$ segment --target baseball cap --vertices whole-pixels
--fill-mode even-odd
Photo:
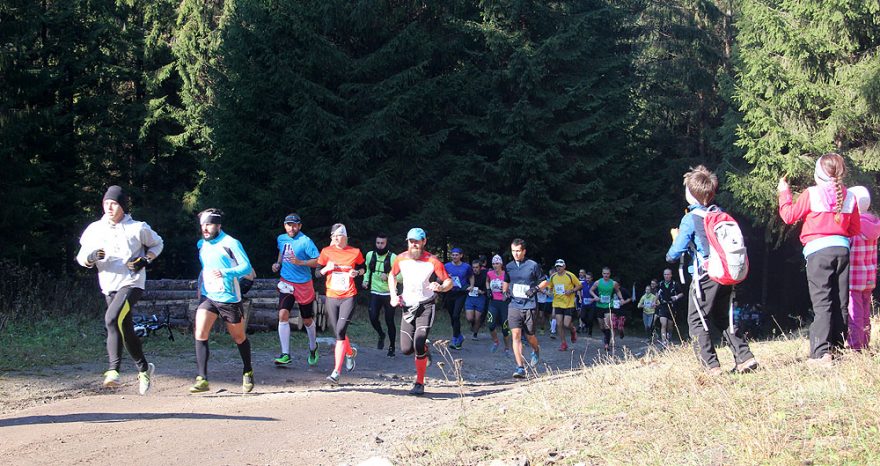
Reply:
[[[284,220],[284,223],[293,223],[302,224],[301,219],[299,215],[295,213],[291,213],[286,216]]]
[[[455,247],[449,252],[454,253],[463,254],[463,250],[461,248]]]
[[[426,239],[426,234],[424,230],[420,228],[411,228],[407,234],[407,240],[422,240]]]
[[[564,260],[562,259],[557,259],[555,263],[555,266],[565,266],[566,264]]]
[[[503,258],[502,260],[501,256],[496,254],[497,255],[494,255],[491,262],[493,263],[491,264],[502,264],[503,262]]]

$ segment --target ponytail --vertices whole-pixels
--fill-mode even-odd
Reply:
[[[842,219],[842,210],[844,198],[843,191],[843,187],[840,182],[838,177],[833,177],[833,182],[836,194],[836,202],[834,219],[837,224],[841,223]]]

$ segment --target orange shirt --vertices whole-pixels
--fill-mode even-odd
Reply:
[[[316,262],[322,267],[326,266],[330,262],[334,263],[334,269],[326,275],[326,293],[327,297],[336,298],[347,298],[356,296],[357,290],[354,279],[350,276],[350,271],[354,269],[356,265],[364,264],[365,260],[360,250],[350,246],[340,249],[334,246],[329,246],[322,249]]]

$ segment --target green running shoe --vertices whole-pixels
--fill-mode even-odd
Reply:
[[[319,358],[318,349],[317,346],[314,350],[310,350],[309,352],[308,361],[308,365],[311,366],[316,366],[318,362]]]
[[[252,370],[243,374],[242,385],[242,393],[249,393],[253,390],[254,386],[254,375]]]
[[[196,379],[195,384],[189,388],[189,393],[201,393],[209,391],[209,385],[208,380],[201,376],[197,376]]]
[[[116,370],[109,370],[104,373],[103,387],[108,388],[115,388],[120,386],[120,373]]]
[[[287,365],[291,363],[291,359],[289,354],[287,353],[282,353],[280,356],[274,359],[274,363],[277,365]]]
[[[151,386],[151,380],[152,376],[155,371],[155,367],[153,363],[148,363],[148,367],[147,371],[141,372],[138,373],[139,389],[139,394],[144,395],[148,392]]]

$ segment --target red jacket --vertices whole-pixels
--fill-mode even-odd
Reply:
[[[880,235],[880,219],[868,212],[860,215],[861,232],[851,238],[850,261],[850,291],[871,291],[876,287],[878,253],[877,246]]]
[[[803,245],[813,240],[834,235],[849,237],[857,235],[860,231],[860,218],[855,196],[845,190],[841,219],[839,223],[834,220],[835,213],[822,204],[820,198],[821,194],[818,187],[812,186],[799,195],[797,200],[793,205],[791,190],[786,190],[778,193],[779,207],[779,213],[783,221],[787,224],[793,224],[800,220],[804,220],[800,238]]]

